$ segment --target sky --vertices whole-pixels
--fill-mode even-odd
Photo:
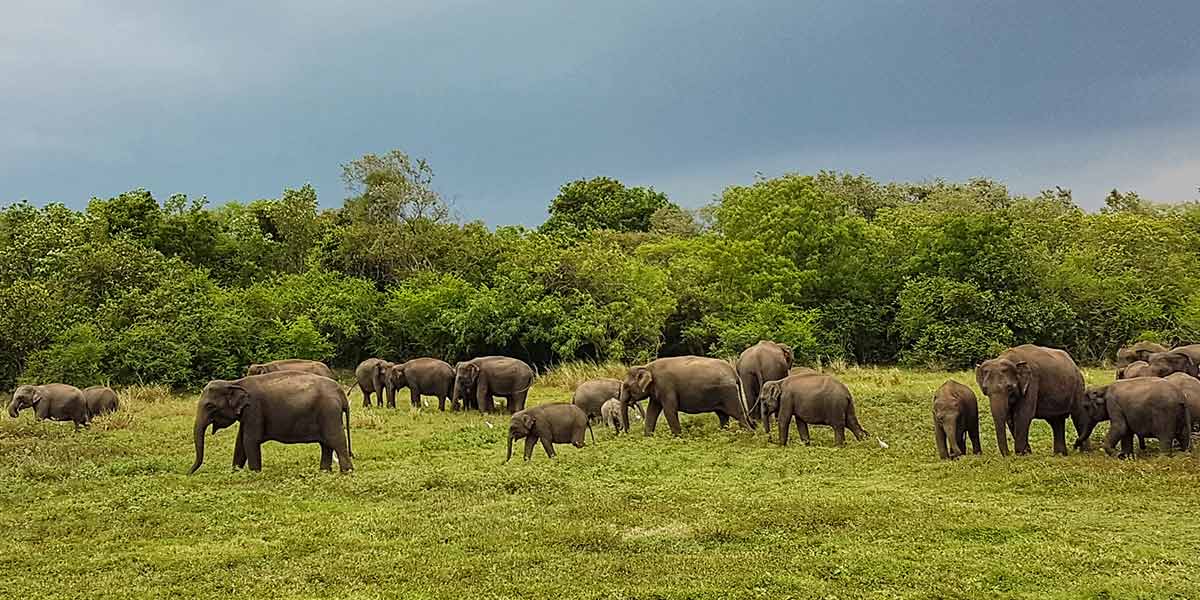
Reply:
[[[431,162],[437,189],[461,219],[536,226],[563,182],[602,175],[663,191],[682,206],[709,204],[724,188],[790,172],[843,171],[889,181],[997,179],[1023,195],[1058,186],[1071,189],[1078,204],[1095,210],[1109,189],[1133,190],[1155,201],[1200,200],[1200,1],[1012,1],[758,1],[660,0],[653,2],[474,1],[310,2],[306,0],[93,2],[0,0],[0,205],[19,200],[84,207],[89,199],[146,187],[162,200],[174,192],[207,197],[213,204],[277,197],[284,188],[313,184],[324,207],[339,207],[347,194],[339,166],[366,153],[398,149]]]

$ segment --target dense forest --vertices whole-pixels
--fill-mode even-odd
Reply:
[[[1065,348],[1081,362],[1101,362],[1126,340],[1149,339],[1170,343],[1200,341],[1200,204],[1153,204],[1132,193],[1111,192],[1099,213],[1084,212],[1061,187],[1032,197],[1015,196],[995,181],[889,183],[842,173],[792,174],[727,188],[710,206],[685,210],[661,193],[603,177],[566,183],[550,202],[547,222],[535,229],[458,222],[434,189],[432,167],[395,150],[385,155],[368,155],[342,166],[349,195],[340,209],[320,210],[314,188],[285,189],[279,198],[208,207],[205,199],[175,195],[160,201],[141,188],[109,199],[93,198],[81,213],[54,202],[39,208],[22,201],[0,210],[0,384],[20,381],[196,384],[215,377],[238,377],[249,363],[284,357],[318,358],[346,368],[366,357],[513,355],[542,366],[573,359],[639,361],[655,356],[690,353],[728,356],[764,337],[790,343],[799,363],[836,361],[964,368],[1008,345],[1029,342]]]

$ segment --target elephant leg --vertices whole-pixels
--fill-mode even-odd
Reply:
[[[663,411],[673,436],[677,437],[681,435],[681,427],[677,407],[673,406],[665,406]]]
[[[845,429],[844,425],[840,424],[836,424],[832,426],[835,440],[835,446],[844,446],[845,442]]]
[[[380,389],[376,389],[375,393],[376,397],[376,401],[377,407],[382,408],[384,407],[385,398],[384,397],[384,390]],[[394,402],[392,406],[394,407]]]
[[[1013,421],[1013,435],[1014,439],[1015,453],[1019,455],[1026,455],[1031,454],[1031,448],[1029,442],[1029,434],[1031,425],[1031,421],[1022,419]]]
[[[654,434],[659,416],[662,411],[662,405],[653,399],[648,403],[648,405],[644,427],[644,434],[647,438],[653,436]]]
[[[947,446],[947,438],[944,430],[936,415],[933,420],[934,424],[935,440],[939,456],[942,459],[950,459]]]
[[[359,388],[363,395],[363,408],[371,408],[371,398],[370,400],[371,392],[366,387],[360,384]]]
[[[1105,437],[1103,448],[1106,454],[1111,455],[1114,453],[1117,442],[1121,439],[1122,435],[1119,431],[1116,423],[1112,423]]]
[[[524,410],[525,410],[526,401],[528,393],[528,389],[515,393],[511,396],[508,402],[509,404],[510,414]]]
[[[542,437],[540,440],[545,451],[548,457],[552,459],[555,458],[555,452],[552,441],[546,437]]]
[[[1174,446],[1173,442],[1174,438],[1175,429],[1168,424],[1163,424],[1158,429],[1157,433],[1159,441],[1160,452],[1169,455],[1173,455]]]
[[[446,408],[447,397],[443,394],[438,394],[438,404],[439,412],[445,412]]]
[[[410,385],[410,403],[412,407],[417,408],[421,408],[421,395],[419,391],[414,387]]]
[[[1047,419],[1052,429],[1054,442],[1054,453],[1059,455],[1066,456],[1068,452],[1065,437],[1065,426],[1066,416]]]
[[[233,468],[237,470],[245,467],[247,459],[244,442],[242,438],[240,429],[235,439],[235,445],[233,461]]]
[[[1127,434],[1122,436],[1121,441],[1121,445],[1122,451],[1120,456],[1124,458],[1130,458],[1134,457],[1134,451],[1133,434]]]
[[[531,434],[525,438],[524,460],[527,461],[531,460],[534,449],[537,443],[538,439],[534,434]]]
[[[787,446],[790,434],[792,416],[791,410],[781,409],[778,415],[778,425],[780,440],[779,442],[781,446]]]
[[[956,433],[956,446],[958,450],[958,455],[966,455],[966,443],[967,433],[965,429],[958,429]]]
[[[261,451],[261,441],[257,440],[247,440],[244,445],[246,455],[250,471],[260,472],[262,468]]]
[[[1135,434],[1137,441],[1138,446],[1138,450],[1145,452],[1147,447],[1146,440],[1144,436],[1140,434]]]
[[[729,416],[722,412],[718,412],[717,414],[719,422],[719,428],[724,430],[727,426],[729,421]]]
[[[811,444],[811,438],[808,425],[805,421],[798,418],[797,417],[796,422],[798,433],[803,444],[807,445]]]
[[[333,449],[323,442],[318,445],[320,445],[321,451],[320,470],[325,471],[331,471],[332,469]]]
[[[973,454],[981,454],[981,450],[980,433],[978,419],[968,427],[968,432],[971,442]]]

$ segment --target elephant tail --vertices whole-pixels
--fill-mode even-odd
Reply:
[[[350,404],[348,400],[347,400],[343,408],[343,412],[345,419],[345,427],[347,442],[347,452],[350,458],[355,458],[352,450],[351,435],[351,425]]]
[[[592,427],[592,423],[590,418],[585,420],[588,430],[591,435],[592,443],[595,445],[596,441]]]
[[[735,371],[735,383],[737,391],[739,403],[743,411],[743,418],[748,422],[753,423],[749,408],[746,401],[740,377],[737,376]]]
[[[881,449],[885,449],[890,448],[888,444],[878,436],[872,434],[863,428],[857,418],[856,412],[852,398],[848,400],[845,416],[847,427],[865,437],[874,437],[877,443]]]

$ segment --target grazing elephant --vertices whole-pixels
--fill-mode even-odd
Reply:
[[[747,418],[754,421],[759,410],[758,402],[761,388],[766,382],[784,379],[788,376],[793,362],[793,351],[790,346],[770,341],[763,340],[743,351],[737,362],[737,371],[748,408]]]
[[[302,359],[288,359],[272,361],[264,364],[252,364],[247,370],[246,376],[259,375],[282,371],[297,371],[309,373],[333,379],[335,378],[331,369],[322,362]]]
[[[763,384],[760,411],[769,440],[771,435],[771,417],[776,416],[779,422],[780,445],[787,446],[792,419],[796,419],[796,426],[802,442],[806,444],[810,443],[808,425],[827,425],[833,428],[836,445],[843,446],[845,441],[845,429],[849,428],[857,440],[862,440],[871,435],[859,424],[850,392],[843,383],[828,375],[803,374]]]
[[[974,454],[981,454],[979,426],[978,405],[976,396],[970,388],[956,381],[948,380],[936,390],[933,399],[933,418],[936,442],[940,458],[945,459],[953,459],[966,454],[966,439],[969,434]]]
[[[377,358],[368,358],[360,363],[355,370],[356,383],[363,395],[363,408],[371,408],[371,393],[375,394],[378,407],[384,407],[384,394],[387,387],[387,370],[394,364],[385,360]],[[394,396],[389,395],[388,407],[395,408]]]
[[[644,434],[652,437],[660,413],[664,413],[673,435],[680,435],[679,413],[694,414],[712,412],[717,414],[721,427],[725,427],[730,417],[735,418],[744,429],[753,430],[755,425],[746,417],[747,407],[742,396],[736,370],[727,361],[697,356],[683,356],[658,359],[642,366],[630,367],[622,384],[619,397],[622,407],[622,421],[628,423],[628,406],[648,396]]]
[[[518,359],[501,356],[489,356],[458,363],[455,369],[456,373],[451,400],[452,405],[457,411],[458,399],[462,397],[464,408],[476,408],[483,412],[495,412],[494,397],[498,396],[506,398],[508,410],[512,415],[524,409],[528,391],[533,383],[534,373],[528,364]]]
[[[1164,378],[1169,382],[1176,386],[1183,394],[1188,406],[1192,421],[1191,428],[1194,431],[1200,430],[1200,380],[1183,373],[1173,373]]]
[[[613,427],[615,433],[620,433],[624,431],[628,431],[628,426],[622,421],[621,410],[621,405],[618,398],[613,397],[603,403],[601,407],[601,421],[607,426]]]
[[[14,391],[9,407],[9,416],[17,419],[19,411],[32,406],[37,420],[73,421],[76,430],[88,424],[89,416],[83,392],[74,386],[54,383],[43,385],[22,385]]]
[[[595,379],[581,382],[573,393],[572,400],[573,404],[580,407],[588,415],[589,420],[601,418],[603,405],[610,399],[619,397],[622,383],[619,379]],[[641,418],[645,419],[645,413],[639,401],[632,404]],[[629,427],[628,421],[622,421],[627,432]]]
[[[203,464],[205,428],[211,424],[213,433],[239,422],[232,465],[236,470],[247,464],[252,471],[261,471],[261,445],[268,440],[287,444],[300,443],[318,443],[321,448],[321,470],[331,470],[333,453],[337,453],[340,471],[352,471],[350,431],[350,408],[348,399],[338,383],[332,379],[307,373],[280,371],[231,381],[215,380],[205,385],[198,403],[194,426],[195,462],[188,473],[194,473]],[[344,431],[342,427],[343,415],[345,420]]]
[[[1177,372],[1186,374],[1192,377],[1200,377],[1200,372],[1197,371],[1197,365],[1188,353],[1173,350],[1169,351],[1150,354],[1147,360],[1148,366],[1142,370],[1146,376],[1159,377],[1164,377]],[[1126,379],[1135,376],[1129,374],[1131,368],[1126,368]]]
[[[513,442],[518,439],[525,438],[524,461],[530,461],[536,443],[540,440],[549,458],[555,458],[554,443],[569,443],[578,448],[583,448],[585,439],[584,430],[591,431],[590,421],[580,408],[572,404],[562,403],[551,403],[537,406],[514,413],[511,418],[506,463],[511,459]],[[592,431],[593,444],[595,439]]]
[[[1168,348],[1154,342],[1140,341],[1130,346],[1120,348],[1117,353],[1116,367],[1119,371],[1127,367],[1134,362],[1139,361],[1147,362],[1148,356],[1153,353],[1168,351]]]
[[[89,420],[93,417],[111,413],[117,411],[119,407],[119,403],[117,395],[111,388],[103,386],[93,386],[82,390],[88,414]]]
[[[389,406],[395,406],[395,394],[398,389],[408,387],[410,391],[410,402],[413,407],[421,407],[421,396],[425,395],[438,397],[439,410],[445,411],[447,401],[451,396],[455,378],[455,370],[448,363],[434,358],[417,358],[401,364],[392,365],[386,372]]]
[[[1006,427],[1012,431],[1016,454],[1027,454],[1031,452],[1028,439],[1032,420],[1036,418],[1048,421],[1053,431],[1055,453],[1066,455],[1065,420],[1070,415],[1080,436],[1075,446],[1085,449],[1087,436],[1082,434],[1081,421],[1087,421],[1081,407],[1084,391],[1083,376],[1069,354],[1061,350],[1031,345],[1022,345],[1003,352],[998,358],[986,360],[977,366],[975,372],[978,386],[989,399],[1000,453],[1004,456],[1008,455]]]
[[[1150,366],[1147,362],[1139,360],[1131,363],[1123,368],[1117,370],[1117,380],[1147,376],[1151,376]]]
[[[1175,385],[1161,378],[1145,377],[1117,381],[1111,384],[1088,387],[1083,404],[1088,417],[1088,434],[1097,422],[1107,420],[1111,422],[1104,444],[1105,453],[1113,455],[1117,441],[1121,442],[1120,457],[1132,457],[1134,452],[1133,437],[1158,437],[1163,450],[1170,454],[1176,442],[1183,451],[1189,449],[1191,414],[1183,392]]]

